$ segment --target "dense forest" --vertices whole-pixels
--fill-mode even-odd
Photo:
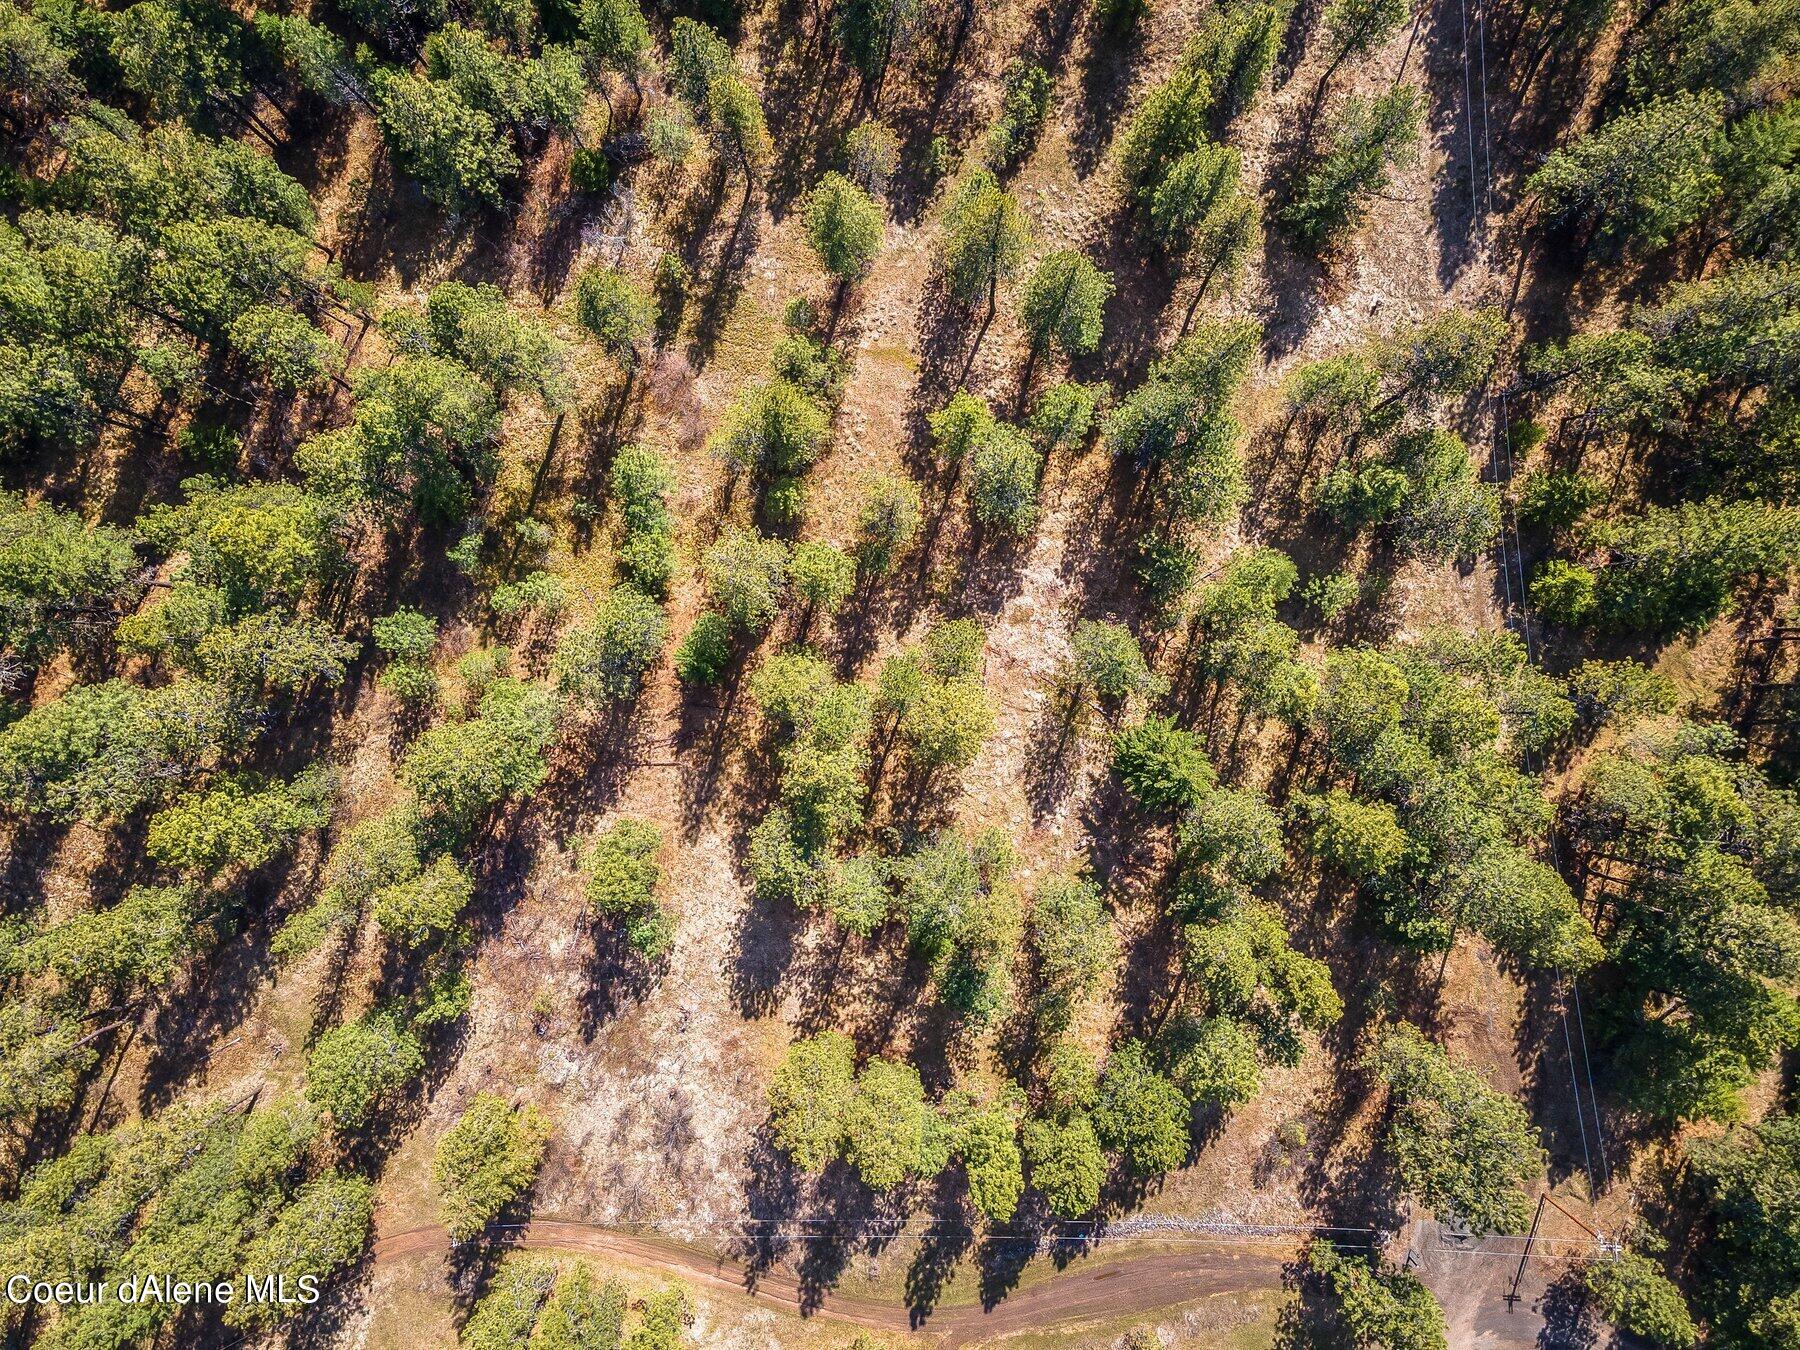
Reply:
[[[397,1299],[376,1236],[436,1224],[452,1246],[428,1326],[469,1347],[681,1346],[719,1329],[687,1289],[506,1251],[501,1224],[561,1215],[703,1239],[725,1223],[941,1224],[967,1236],[914,1260],[905,1297],[923,1320],[965,1259],[1005,1298],[1010,1242],[1172,1213],[1318,1228],[1287,1265],[1281,1343],[1428,1348],[1461,1342],[1401,1235],[1432,1218],[1471,1241],[1528,1230],[1546,1190],[1584,1217],[1548,1279],[1598,1345],[1613,1327],[1657,1346],[1800,1347],[1800,801],[1795,798],[1795,568],[1800,565],[1800,12],[1790,0],[1505,0],[1467,10],[1389,0],[702,0],[645,7],[636,0],[0,0],[0,1271],[42,1281],[316,1279],[317,1303],[0,1303],[9,1343],[63,1347],[361,1343]],[[828,1290],[879,1236],[807,1247],[769,1228],[735,1255]]]

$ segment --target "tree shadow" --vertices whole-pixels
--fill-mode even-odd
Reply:
[[[1123,120],[1124,109],[1143,53],[1145,24],[1140,22],[1121,35],[1091,15],[1084,33],[1085,47],[1078,62],[1078,85],[1080,93],[1070,134],[1071,163],[1080,177],[1087,178],[1098,168]]]
[[[727,985],[740,1016],[750,1018],[773,1016],[790,985],[790,971],[807,924],[805,916],[791,906],[753,900],[740,914],[733,931]]]
[[[920,1240],[906,1272],[904,1296],[912,1329],[916,1331],[925,1327],[942,1298],[944,1290],[955,1271],[974,1244],[973,1232],[964,1224],[935,1226]],[[934,1210],[952,1202],[957,1184],[947,1172],[927,1185],[927,1208]]]
[[[1059,689],[1047,693],[1028,732],[1024,766],[1025,786],[1034,821],[1041,822],[1053,814],[1075,789],[1080,780],[1084,756],[1084,723],[1080,702]]]

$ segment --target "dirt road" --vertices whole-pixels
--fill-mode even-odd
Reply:
[[[1159,1310],[1215,1295],[1263,1291],[1278,1287],[1292,1249],[1275,1241],[1266,1246],[1192,1241],[1173,1251],[1159,1250],[1138,1257],[1078,1263],[1065,1272],[1015,1290],[989,1312],[976,1305],[947,1306],[919,1316],[906,1305],[837,1295],[810,1296],[794,1278],[775,1272],[754,1274],[737,1261],[709,1256],[670,1242],[580,1223],[544,1220],[531,1222],[514,1236],[519,1247],[596,1256],[676,1275],[696,1285],[744,1294],[791,1311],[811,1310],[854,1325],[889,1331],[919,1330],[940,1346],[967,1345],[1010,1334],[1053,1327],[1062,1328]],[[449,1251],[449,1238],[441,1227],[429,1226],[379,1238],[373,1246],[376,1264]]]

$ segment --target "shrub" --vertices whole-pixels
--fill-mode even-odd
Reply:
[[[549,1122],[535,1106],[526,1104],[516,1110],[497,1094],[481,1091],[438,1143],[433,1161],[433,1180],[439,1192],[439,1214],[446,1230],[454,1241],[466,1241],[479,1235],[489,1222],[533,1183],[550,1132]]]
[[[620,584],[609,591],[592,622],[565,633],[551,661],[551,677],[560,695],[581,703],[596,704],[627,699],[635,693],[643,676],[660,655],[667,635],[667,620],[660,604],[628,584]]]
[[[379,1107],[424,1072],[424,1053],[419,1038],[392,1013],[379,1011],[325,1032],[316,1042],[307,1062],[307,1097],[330,1114],[339,1130],[355,1132],[371,1120]]]
[[[1198,736],[1176,726],[1171,718],[1151,714],[1138,724],[1121,730],[1114,736],[1112,769],[1128,792],[1148,809],[1161,812],[1181,812],[1192,808],[1216,781],[1211,765]]]
[[[793,551],[789,568],[790,581],[797,595],[809,606],[830,614],[835,612],[849,595],[854,586],[856,565],[852,558],[829,544],[808,541],[798,544]]]
[[[721,678],[732,657],[731,625],[724,615],[708,610],[700,615],[676,651],[674,662],[679,677],[688,684],[713,684]]]

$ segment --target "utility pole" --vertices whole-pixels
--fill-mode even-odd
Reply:
[[[1514,1308],[1520,1297],[1519,1291],[1533,1245],[1535,1241],[1548,1199],[1547,1191],[1540,1199],[1526,1241],[1525,1247],[1511,1286],[1507,1293],[1503,1296],[1510,1311]]]

